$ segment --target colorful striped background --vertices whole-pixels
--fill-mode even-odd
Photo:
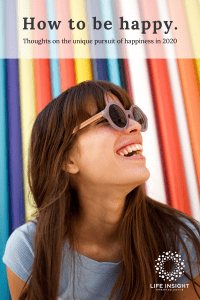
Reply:
[[[104,57],[100,59],[83,59],[73,59],[74,54],[80,49],[76,46],[67,47],[64,55],[62,47],[52,48],[50,44],[43,48],[44,56],[48,54],[58,57],[57,59],[36,59],[38,47],[32,45],[25,50],[30,52],[32,59],[15,59],[24,51],[20,45],[23,32],[17,29],[17,15],[19,25],[24,16],[28,17],[35,16],[40,20],[46,19],[53,20],[85,19],[91,20],[91,16],[100,16],[102,21],[111,20],[115,27],[118,28],[118,16],[125,16],[130,20],[153,20],[173,20],[183,30],[185,37],[184,50],[193,57],[198,57],[200,42],[196,37],[200,31],[200,2],[196,0],[165,0],[161,1],[137,0],[118,0],[114,1],[108,0],[71,0],[67,1],[61,0],[28,0],[24,1],[20,0],[0,0],[0,35],[1,39],[0,48],[1,58],[7,50],[11,59],[0,59],[0,157],[1,167],[0,171],[1,233],[0,255],[3,256],[7,240],[12,231],[31,218],[33,211],[31,204],[33,200],[29,192],[27,177],[27,153],[32,125],[37,115],[51,100],[69,87],[82,81],[92,79],[107,80],[121,86],[126,89],[133,99],[133,102],[142,108],[148,117],[149,123],[149,130],[143,134],[144,146],[144,152],[151,175],[150,179],[146,182],[146,190],[148,195],[162,203],[166,203],[192,216],[200,221],[200,113],[200,59],[181,59],[179,55],[180,51],[180,44],[160,47],[164,57],[169,57],[169,53],[177,55],[177,59],[138,59],[137,55],[132,58],[130,49],[123,45],[119,51],[114,44],[103,48]],[[35,32],[28,30],[27,38],[59,39],[64,34],[67,40],[79,38],[76,31],[70,31],[67,26],[61,28],[56,32],[51,30],[38,32],[36,37]],[[1,299],[10,299],[5,266],[1,260],[0,265]],[[131,34],[126,31],[115,31],[115,37],[109,30],[98,32],[98,39],[125,38]],[[83,39],[94,39],[94,32],[89,28],[81,33]],[[95,55],[96,47],[87,45],[85,49],[85,56]],[[116,57],[126,57],[127,51],[129,59],[108,59],[110,51],[116,53]],[[145,57],[146,51],[156,51],[156,45],[154,49],[140,48]],[[168,37],[172,39],[176,32],[172,31]],[[162,31],[156,37],[162,39]],[[65,55],[72,58],[60,59]],[[146,37],[148,39],[148,31]]]

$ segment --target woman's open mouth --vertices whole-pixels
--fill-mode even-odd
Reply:
[[[132,156],[138,156],[142,155],[143,148],[141,144],[131,144],[124,147],[117,151],[117,154],[123,156],[127,157]]]

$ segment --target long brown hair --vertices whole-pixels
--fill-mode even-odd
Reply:
[[[69,174],[62,169],[62,165],[66,161],[69,151],[76,139],[76,134],[72,135],[73,129],[90,116],[85,108],[89,100],[95,101],[98,111],[104,110],[105,106],[104,96],[109,93],[115,95],[128,110],[133,101],[123,89],[111,83],[103,81],[85,81],[67,90],[51,102],[38,114],[32,130],[29,155],[29,164],[28,175],[30,188],[34,198],[36,212],[33,216],[37,221],[34,243],[34,250],[35,254],[30,276],[30,282],[27,288],[22,291],[19,300],[56,300],[58,296],[60,269],[64,238],[69,237],[72,254],[75,243],[73,236],[75,219],[79,213],[78,197],[75,190],[70,183]],[[127,195],[120,230],[120,240],[123,258],[119,274],[109,299],[135,300],[162,299],[173,299],[173,293],[169,291],[156,291],[150,288],[150,284],[162,283],[161,279],[155,271],[155,261],[159,255],[170,250],[173,252],[178,251],[178,246],[181,242],[187,255],[187,259],[191,268],[191,261],[182,235],[183,231],[193,243],[197,258],[200,263],[200,242],[194,232],[186,224],[183,219],[188,219],[200,235],[199,225],[194,219],[175,209],[149,198],[144,191],[144,187],[141,185],[133,190]],[[196,284],[191,273],[185,275],[192,281],[194,289]],[[166,264],[166,268],[172,268],[170,259]]]

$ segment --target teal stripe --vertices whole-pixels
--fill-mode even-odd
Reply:
[[[107,59],[108,71],[109,77],[111,82],[119,86],[121,86],[120,74],[118,60],[116,59]]]
[[[109,59],[107,60],[108,68],[108,72],[110,81],[115,84],[121,86],[120,72],[119,70],[118,55],[117,48],[115,44],[107,44],[109,45],[105,45],[107,58],[109,58],[110,54],[111,53],[112,53],[112,57],[114,57],[113,59]],[[111,1],[109,0],[103,1],[105,0],[100,0],[101,10],[102,12],[103,22],[110,20],[112,23],[112,29],[110,30],[104,30],[104,38],[110,41],[113,37],[116,41],[115,33],[113,16],[112,11]]]
[[[50,61],[51,73],[51,80],[52,92],[53,98],[57,97],[61,92],[60,77],[59,63],[58,56],[58,49],[57,45],[50,43],[52,44],[49,44]],[[53,0],[51,1],[46,1],[47,12],[48,20],[56,20],[55,13],[55,4]],[[50,40],[57,40],[57,35],[55,30],[50,30],[48,27],[48,36]]]
[[[1,233],[0,254],[1,258],[0,263],[0,289],[1,299],[10,299],[6,271],[6,265],[3,263],[2,258],[4,254],[6,243],[8,239],[9,235],[9,211],[8,204],[9,206],[8,183],[8,174],[7,141],[7,126],[6,103],[6,64],[4,59],[0,59],[0,196],[1,194],[0,201],[0,223]]]
[[[7,131],[6,98],[6,73],[5,50],[5,0],[0,0],[0,196],[0,229],[1,227],[0,234],[0,258],[0,299],[11,300],[10,295],[7,278],[6,267],[2,260],[4,253],[7,241],[9,237],[9,205],[8,182],[8,173],[7,142]]]
[[[56,98],[59,94],[60,96],[61,90],[60,81],[59,60],[57,59],[50,59],[51,78],[52,93],[53,97],[54,98]]]

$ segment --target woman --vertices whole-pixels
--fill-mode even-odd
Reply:
[[[132,107],[132,100],[122,88],[108,82],[100,81],[86,81],[69,89],[48,104],[37,117],[32,130],[30,150],[29,182],[38,211],[35,222],[29,222],[14,231],[8,241],[4,261],[7,265],[9,285],[13,299],[15,299],[14,285],[17,281],[12,272],[18,272],[18,278],[27,282],[19,299],[35,300],[78,299],[121,299],[125,300],[172,299],[200,299],[199,269],[200,255],[200,227],[198,222],[181,212],[149,198],[144,191],[143,184],[150,176],[145,159],[142,155],[142,138],[141,131],[146,131],[148,126],[145,114],[136,106]],[[165,283],[177,284],[177,291],[173,288],[166,290]],[[12,263],[18,254],[19,265],[15,268]],[[160,258],[169,257],[169,253],[171,257],[162,265]],[[9,249],[11,244],[15,246],[12,255]],[[179,259],[178,263],[172,256],[177,254]]]

